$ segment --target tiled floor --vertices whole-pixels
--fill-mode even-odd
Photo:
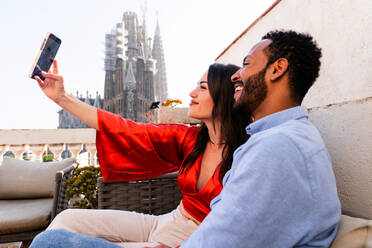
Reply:
[[[10,243],[4,244],[0,244],[0,248],[19,248],[21,245],[21,243],[19,242],[15,243]]]

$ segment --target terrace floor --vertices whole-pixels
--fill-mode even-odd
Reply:
[[[15,243],[8,243],[0,244],[0,248],[19,248],[21,246],[21,242],[17,242]]]

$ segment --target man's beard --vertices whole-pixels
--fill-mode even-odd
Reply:
[[[234,109],[237,111],[249,112],[251,115],[265,99],[267,95],[267,85],[265,81],[265,75],[267,67],[265,67],[259,72],[249,77],[245,83],[244,81],[244,86],[241,94],[239,98],[234,105]]]

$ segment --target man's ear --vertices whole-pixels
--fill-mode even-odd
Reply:
[[[272,65],[272,73],[269,80],[274,81],[278,79],[286,73],[288,69],[288,60],[284,58],[279,58],[279,59],[275,61]]]

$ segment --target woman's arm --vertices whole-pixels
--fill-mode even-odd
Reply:
[[[74,116],[76,117],[89,126],[97,130],[98,130],[97,112],[96,108],[85,103],[79,100],[75,97],[67,93],[64,88],[64,80],[62,76],[58,74],[58,70],[57,63],[55,60],[53,63],[53,73],[48,73],[42,72],[43,77],[46,79],[43,81],[37,76],[35,77],[40,87],[47,97]]]

